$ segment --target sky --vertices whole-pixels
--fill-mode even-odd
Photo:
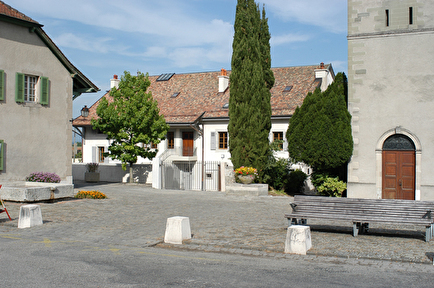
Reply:
[[[165,73],[189,73],[227,70],[231,69],[232,44],[237,0],[76,0],[72,1],[58,0],[1,0],[43,25],[43,29],[72,63],[102,91],[95,93],[84,93],[73,101],[73,118],[79,116],[83,105],[91,106],[110,89],[110,80],[115,74],[121,76],[126,70],[134,74],[138,71],[151,75],[159,75]],[[347,0],[255,0],[261,9],[265,7],[270,33],[272,67],[280,67],[327,64],[331,63],[335,72],[347,72]]]

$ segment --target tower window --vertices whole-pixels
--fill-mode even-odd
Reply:
[[[413,7],[409,7],[409,25],[412,25],[413,23]]]
[[[389,10],[387,9],[385,10],[386,22],[386,27],[390,26],[389,25]]]

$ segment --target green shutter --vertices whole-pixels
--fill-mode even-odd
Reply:
[[[24,101],[24,74],[20,73],[16,73],[16,85],[15,89],[16,93],[15,94],[15,101],[19,103],[25,102]]]
[[[40,104],[44,105],[48,105],[49,103],[49,81],[48,77],[41,77],[40,80],[41,81],[40,86],[41,87],[40,94],[41,95],[40,100]]]
[[[1,143],[0,148],[0,170],[3,170],[4,168],[4,149],[5,151],[4,145],[4,141],[2,140],[0,140],[0,145]]]
[[[5,88],[5,74],[3,70],[0,70],[0,101],[3,101],[4,100]]]

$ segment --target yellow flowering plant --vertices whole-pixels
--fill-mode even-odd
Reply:
[[[82,199],[84,198],[97,199],[106,199],[107,197],[105,194],[99,191],[94,190],[92,191],[79,191],[74,197],[74,198],[78,198]]]
[[[236,176],[243,175],[243,176],[248,175],[252,175],[256,177],[258,175],[257,173],[257,169],[256,169],[252,167],[246,167],[242,166],[234,170]]]

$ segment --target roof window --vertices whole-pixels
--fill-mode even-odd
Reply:
[[[286,86],[284,90],[282,91],[285,92],[290,92],[293,87],[294,86]]]
[[[176,98],[180,93],[181,92],[176,92],[172,94],[171,98]]]
[[[157,79],[156,81],[167,81],[176,73],[164,73],[166,74],[161,74]]]
[[[225,103],[222,107],[224,109],[228,109],[229,107],[229,103]]]

